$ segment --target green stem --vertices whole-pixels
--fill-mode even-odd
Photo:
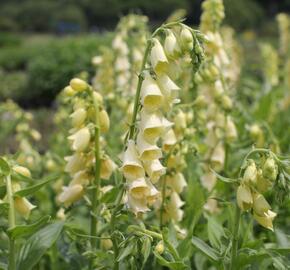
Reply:
[[[6,182],[7,194],[9,205],[9,215],[8,220],[9,218],[9,229],[14,228],[16,225],[16,218],[15,213],[14,202],[11,178],[9,174],[6,178]],[[16,269],[15,256],[15,242],[13,238],[11,237],[9,237],[9,265],[8,270],[14,270]]]
[[[164,205],[165,201],[166,189],[166,177],[163,177],[162,186],[162,194],[160,212],[160,229],[162,229],[163,223],[163,214],[165,206]]]
[[[92,94],[95,111],[95,138],[94,142],[95,158],[95,176],[92,185],[92,191],[91,212],[90,234],[92,236],[93,236],[90,241],[91,245],[91,249],[93,253],[96,250],[97,242],[97,216],[96,212],[98,205],[98,199],[100,184],[100,167],[101,163],[100,152],[100,134],[99,113],[99,105],[97,100]],[[89,263],[89,269],[93,269],[93,256]]]
[[[234,270],[235,268],[235,262],[237,254],[238,248],[238,243],[239,229],[240,223],[241,213],[240,209],[236,203],[235,217],[235,221],[233,230],[232,243],[232,248],[230,266],[229,270]]]

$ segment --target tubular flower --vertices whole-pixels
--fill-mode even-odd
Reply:
[[[240,185],[237,190],[237,200],[238,206],[242,209],[240,210],[246,211],[252,208],[253,202],[253,197],[251,191],[249,187],[245,185]]]
[[[67,186],[63,186],[61,192],[57,198],[58,202],[62,204],[66,207],[81,199],[85,193],[86,186],[88,186],[93,178],[94,166],[95,161],[94,146],[95,131],[94,129],[96,110],[98,107],[99,129],[101,133],[107,132],[109,128],[109,117],[103,106],[103,99],[101,95],[93,90],[86,82],[79,79],[73,79],[71,82],[71,87],[75,89],[74,96],[69,97],[73,105],[73,111],[70,116],[72,125],[71,134],[68,139],[71,144],[72,155],[65,157],[66,164],[64,170],[70,175],[71,179]],[[103,153],[101,158],[100,167],[100,175],[101,179],[109,179],[116,167],[113,161],[108,156]],[[101,147],[104,142],[101,136],[100,141]],[[97,107],[93,105],[97,103]]]

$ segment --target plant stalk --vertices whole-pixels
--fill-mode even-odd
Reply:
[[[237,256],[238,246],[239,229],[240,223],[241,211],[237,204],[236,203],[235,216],[235,221],[233,230],[232,243],[232,249],[231,256],[230,265],[229,269],[232,270],[236,269],[235,268],[235,261]]]
[[[100,168],[101,164],[100,149],[100,134],[99,113],[99,106],[98,101],[94,98],[93,94],[92,96],[95,110],[95,136],[94,140],[95,160],[95,176],[92,185],[92,192],[91,211],[90,236],[94,236],[90,239],[91,249],[93,253],[96,249],[97,243],[97,217],[96,212],[98,205],[98,200],[100,185]],[[93,269],[93,256],[91,260],[90,259],[89,269]]]
[[[6,178],[6,184],[7,194],[9,205],[9,218],[8,216],[9,224],[9,229],[11,229],[15,227],[16,225],[16,220],[14,204],[13,192],[12,188],[11,177],[9,174]],[[9,237],[9,263],[8,270],[14,270],[16,269],[15,254],[15,241],[10,235]]]

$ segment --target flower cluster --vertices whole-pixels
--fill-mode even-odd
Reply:
[[[283,55],[287,55],[287,54],[289,50],[289,46],[290,38],[289,34],[290,26],[290,20],[288,15],[284,13],[279,13],[276,18],[278,22],[279,31],[280,39],[280,53]]]
[[[182,56],[183,52],[188,52],[194,48],[194,41],[192,32],[186,27],[182,25],[181,29],[173,30],[169,28],[163,29],[166,35],[163,46],[158,38],[154,36],[151,41],[150,54],[150,70],[143,71],[141,75],[143,80],[140,95],[140,102],[142,106],[140,113],[140,120],[137,128],[138,132],[137,136],[130,139],[123,157],[123,162],[122,171],[127,181],[128,189],[128,204],[134,213],[145,212],[149,210],[148,205],[152,205],[160,197],[160,193],[155,186],[160,186],[159,180],[161,176],[165,174],[166,170],[159,160],[162,158],[162,151],[158,144],[159,139],[162,137],[167,145],[171,145],[175,144],[176,140],[173,130],[171,128],[173,124],[164,115],[170,111],[173,104],[179,102],[178,95],[180,89],[168,75],[168,71],[170,67],[176,64],[176,59]],[[177,192],[172,192],[172,203],[179,208],[181,205],[177,200],[179,197]],[[181,182],[181,180],[177,175],[176,180]]]
[[[59,202],[64,204],[67,207],[84,196],[85,188],[94,178],[94,170],[95,156],[94,141],[95,131],[94,129],[96,113],[96,109],[94,106],[94,101],[98,103],[99,126],[101,133],[105,133],[108,131],[110,123],[108,115],[103,106],[103,100],[101,95],[94,91],[92,89],[85,81],[76,78],[70,81],[70,85],[64,91],[74,93],[72,97],[73,107],[73,111],[70,116],[72,125],[71,134],[68,138],[71,146],[71,150],[74,152],[73,155],[65,157],[66,163],[65,170],[72,178],[68,186],[63,187],[63,191],[59,194],[58,199]],[[115,167],[114,162],[106,155],[102,153],[101,162],[101,171],[100,175],[102,179],[109,179]]]
[[[262,194],[264,193],[272,187],[278,175],[278,167],[273,157],[270,155],[264,157],[260,165],[260,167],[253,159],[249,159],[246,166],[241,183],[237,190],[237,203],[241,210],[246,211],[253,210],[253,215],[256,221],[263,226],[273,231],[273,220],[276,216],[275,212],[271,211],[271,207]]]

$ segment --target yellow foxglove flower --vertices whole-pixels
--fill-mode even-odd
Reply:
[[[263,166],[262,170],[263,174],[264,177],[272,181],[275,181],[277,177],[278,173],[278,169],[274,159],[272,157],[268,157],[264,163]]]
[[[160,88],[162,92],[166,99],[169,99],[170,101],[178,97],[180,90],[180,89],[170,78],[170,77],[165,74],[159,74],[161,75],[157,76],[157,81]]]
[[[141,89],[141,103],[146,111],[151,112],[155,111],[161,107],[163,103],[163,96],[155,80],[147,73],[143,82]]]
[[[167,30],[169,31],[166,31],[166,37],[164,43],[164,50],[168,58],[173,58],[173,59],[177,57],[180,52],[180,48],[178,44],[177,40],[174,34],[171,30]]]
[[[161,158],[162,157],[162,153],[161,149],[157,146],[149,143],[146,141],[141,133],[139,133],[137,137],[137,147],[140,157],[141,160],[144,161],[149,161]]]
[[[214,149],[210,161],[211,159],[212,166],[216,171],[220,171],[223,167],[225,158],[225,152],[224,147],[222,142],[220,142]]]
[[[169,150],[170,152],[171,147],[176,144],[177,141],[176,136],[173,129],[172,128],[168,130],[163,136],[163,147],[164,151],[168,152]]]
[[[105,110],[101,110],[99,113],[100,127],[100,129],[102,133],[106,133],[109,129],[110,125],[110,120],[108,115],[106,111]]]
[[[144,165],[146,172],[148,175],[152,183],[157,183],[160,177],[166,173],[166,168],[164,167],[163,166],[157,158],[156,160],[155,160],[144,162]]]
[[[20,197],[15,197],[14,202],[14,206],[17,212],[27,220],[31,212],[36,206],[30,203],[26,198]]]
[[[132,197],[136,199],[140,199],[145,198],[150,194],[150,188],[147,183],[145,179],[146,178],[138,178],[140,179],[136,179],[129,183],[129,192]]]
[[[276,213],[270,210],[269,210],[266,212],[261,216],[257,215],[254,211],[254,217],[257,222],[264,227],[273,231],[274,231],[273,226],[273,222],[274,218],[278,215]]]
[[[81,170],[83,171],[76,172],[74,175],[72,180],[69,184],[69,186],[78,185],[76,184],[85,186],[89,184],[90,180],[90,178],[87,172],[85,171],[87,170]]]
[[[142,110],[141,112],[140,129],[143,135],[147,142],[151,143],[155,143],[159,138],[172,123],[171,123],[166,119],[164,118],[160,112],[150,113],[145,112],[147,111]]]
[[[181,221],[183,217],[183,210],[179,209],[184,205],[184,203],[180,198],[180,197],[176,192],[172,192],[168,203],[166,206],[166,211],[170,218],[177,222]]]
[[[110,158],[106,157],[101,159],[101,168],[100,175],[102,179],[108,180],[111,176],[113,172],[116,168],[116,165]]]
[[[72,149],[77,152],[81,152],[85,150],[88,146],[90,142],[91,137],[89,129],[86,127],[83,128],[79,130],[75,133],[68,137],[69,140],[72,141]]]
[[[94,100],[96,100],[98,104],[98,105],[102,105],[103,103],[103,99],[102,95],[95,91],[94,90],[93,95]]]
[[[147,204],[146,198],[138,199],[137,199],[130,195],[130,192],[128,195],[127,202],[128,206],[134,214],[143,213],[149,211],[149,207],[148,209]]]
[[[69,206],[73,203],[77,201],[82,198],[83,194],[84,194],[84,190],[82,185],[77,184],[72,186],[67,187],[63,187],[63,191],[62,192],[58,197],[59,202],[64,204],[66,208],[67,207]]]
[[[217,180],[216,176],[213,172],[208,169],[207,170],[201,177],[201,182],[204,187],[209,191],[211,191],[215,185]]]
[[[162,46],[157,38],[153,38],[153,47],[151,48],[151,52],[150,57],[151,63],[153,68],[156,73],[165,73],[168,68],[168,61]]]
[[[75,78],[70,81],[70,85],[73,89],[74,90],[78,92],[84,91],[88,88],[88,84],[83,80],[76,78]]]
[[[175,192],[180,193],[182,192],[187,185],[187,183],[185,179],[183,174],[179,172],[173,175],[170,175],[166,177],[166,184],[174,190]]]
[[[31,173],[30,173],[29,169],[28,169],[25,167],[17,165],[15,165],[14,167],[13,165],[13,170],[18,173],[29,178],[31,177]]]
[[[256,214],[260,216],[263,216],[265,212],[266,212],[272,208],[270,206],[262,194],[255,193],[254,195],[253,193],[253,209]]]
[[[244,172],[243,179],[243,180],[245,183],[249,183],[256,184],[257,176],[257,169],[254,161],[250,159],[249,164]]]
[[[122,72],[130,69],[130,64],[127,56],[119,56],[121,57],[117,57],[115,64],[115,70],[118,72]]]
[[[75,153],[74,155],[65,157],[65,159],[67,162],[66,166],[65,167],[65,172],[67,172],[72,175],[81,170],[85,168],[85,159],[81,153]]]
[[[71,114],[70,116],[72,123],[73,127],[78,128],[76,127],[80,127],[84,122],[87,116],[87,113],[85,109],[81,108],[78,109]]]
[[[273,185],[271,181],[263,177],[263,174],[261,169],[258,169],[257,176],[257,185],[256,185],[259,192],[263,193],[269,190],[269,188]]]
[[[160,193],[156,188],[150,181],[151,180],[146,179],[146,181],[150,189],[149,194],[146,199],[147,199],[147,203],[150,205],[153,205],[160,197]]]
[[[70,86],[66,86],[63,91],[64,95],[68,97],[71,97],[75,95],[75,90]]]
[[[241,210],[246,211],[252,208],[253,202],[253,197],[250,188],[247,186],[242,184],[242,185],[239,186],[237,190],[237,203]]]
[[[137,149],[136,148],[135,143],[133,140],[129,140],[127,149],[126,150],[123,157],[123,164],[122,168],[121,168],[126,179],[131,180],[141,178],[145,176],[145,172],[141,162],[138,157]]]
[[[237,131],[236,127],[234,123],[230,117],[228,117],[226,121],[226,127],[225,129],[226,137],[229,141],[233,141],[237,138],[238,134],[237,136]]]

